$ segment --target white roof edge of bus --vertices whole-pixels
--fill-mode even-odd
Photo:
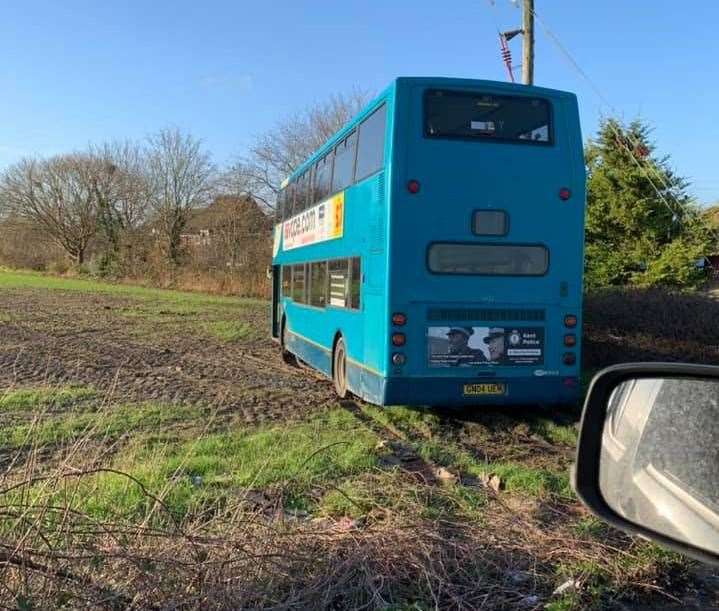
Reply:
[[[289,175],[282,182],[279,188],[284,188],[293,177],[300,175],[308,169],[315,161],[321,157],[320,151],[330,148],[350,131],[349,126],[358,123],[373,110],[376,105],[400,82],[421,84],[444,83],[462,86],[466,84],[485,84],[489,86],[516,92],[520,91],[576,99],[576,94],[567,91],[507,82],[482,79],[457,77],[405,76],[401,76],[396,78],[346,123],[317,149]]]

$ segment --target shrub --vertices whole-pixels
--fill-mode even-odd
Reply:
[[[584,306],[584,366],[594,368],[629,361],[680,361],[714,364],[719,360],[719,302],[703,294],[673,291],[656,288],[617,288],[597,291],[586,296]]]

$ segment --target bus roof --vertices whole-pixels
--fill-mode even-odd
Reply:
[[[489,80],[447,77],[397,77],[375,97],[370,101],[349,121],[326,141],[286,178],[282,183],[282,189],[291,180],[304,172],[338,142],[342,139],[354,128],[383,100],[399,86],[412,85],[422,85],[440,87],[470,87],[474,88],[486,86],[505,91],[509,94],[513,93],[558,98],[569,98],[576,99],[576,94],[566,91],[506,82]]]

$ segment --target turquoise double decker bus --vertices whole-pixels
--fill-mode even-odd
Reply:
[[[286,358],[298,358],[332,379],[340,398],[349,392],[375,404],[469,405],[548,403],[572,403],[578,398],[580,365],[585,171],[576,96],[568,92],[489,81],[446,78],[398,78],[286,179],[278,200],[273,251],[272,333]]]

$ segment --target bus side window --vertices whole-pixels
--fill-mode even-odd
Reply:
[[[315,203],[319,203],[331,194],[332,168],[334,155],[332,150],[327,155],[317,162],[314,175],[315,195]]]
[[[291,288],[292,270],[291,266],[282,266],[282,275],[281,290],[282,296],[291,297]]]
[[[292,298],[295,303],[305,303],[305,264],[300,264],[292,266]]]
[[[354,170],[357,135],[356,131],[354,131],[335,148],[335,160],[332,184],[332,192],[334,193],[343,190],[352,184],[354,179]]]
[[[360,309],[361,304],[360,299],[362,279],[361,272],[361,261],[359,257],[353,257],[351,260],[350,287],[350,294],[349,307],[353,309]]]
[[[318,261],[310,264],[309,297],[309,304],[318,307],[326,307],[327,277],[327,261]]]
[[[333,306],[343,308],[347,307],[348,302],[349,274],[349,259],[337,259],[329,262],[329,304]]]
[[[386,107],[384,103],[360,124],[359,133],[356,168],[356,181],[362,180],[380,170],[384,165],[384,147],[385,139]]]
[[[306,173],[307,181],[307,196],[305,208],[308,208],[313,206],[315,202],[314,176],[316,169],[316,165],[314,165],[308,169]]]
[[[279,210],[280,220],[283,221],[287,219],[291,216],[291,184],[288,184],[282,191],[281,196],[279,202]]]

